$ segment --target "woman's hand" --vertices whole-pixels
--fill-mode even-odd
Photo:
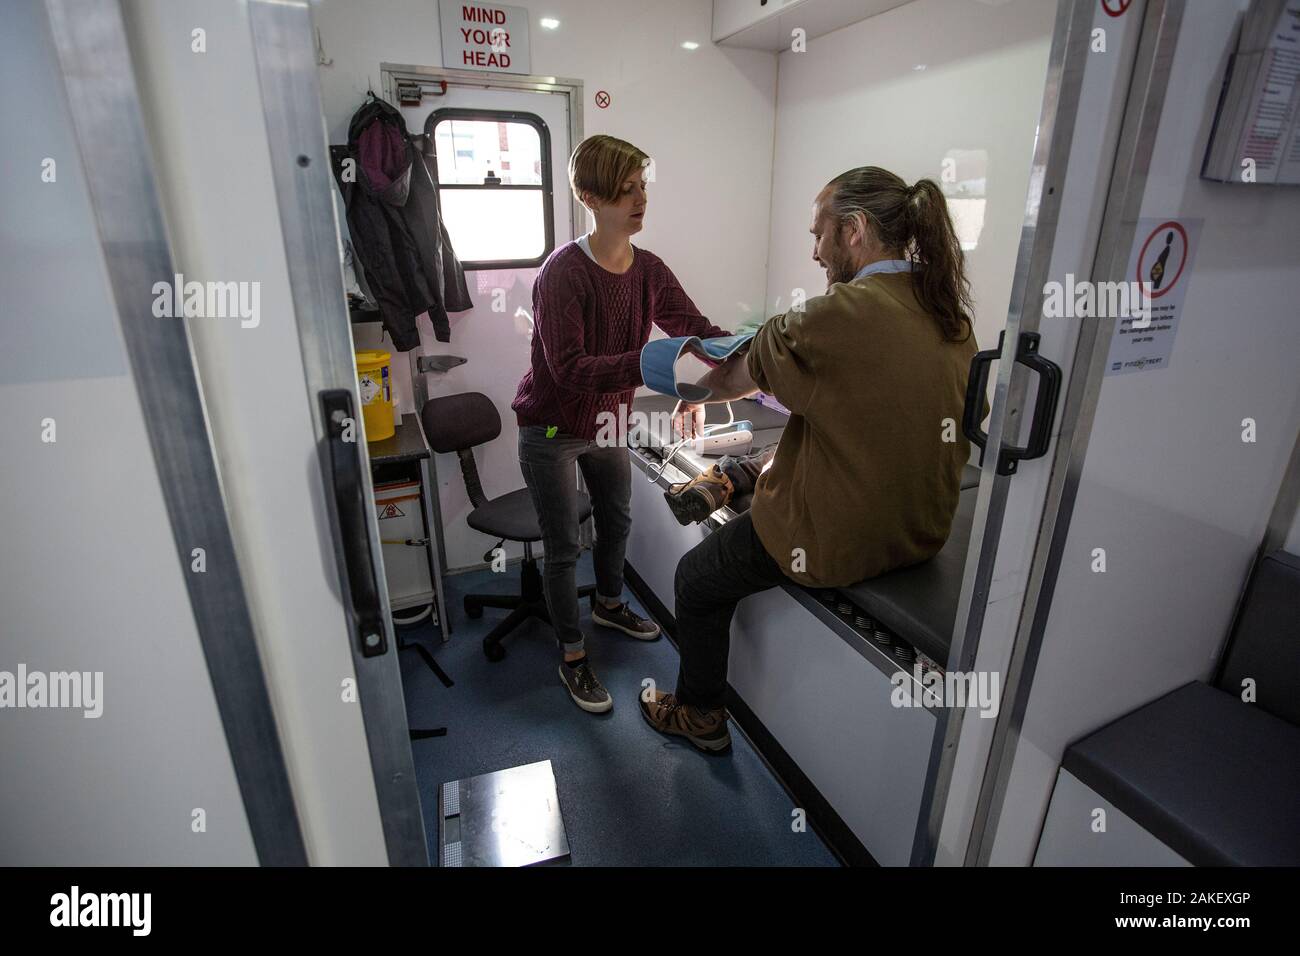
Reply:
[[[673,411],[672,425],[674,432],[684,439],[690,439],[702,435],[705,422],[705,410],[703,405],[687,403],[679,400]]]

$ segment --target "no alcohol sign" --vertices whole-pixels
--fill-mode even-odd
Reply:
[[[1114,375],[1166,367],[1169,363],[1192,272],[1195,251],[1203,220],[1150,218],[1138,221],[1125,279],[1141,285],[1144,303],[1149,303],[1149,314],[1118,318],[1111,343],[1106,374]]]

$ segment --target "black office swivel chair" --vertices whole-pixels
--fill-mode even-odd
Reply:
[[[506,656],[501,640],[519,624],[531,616],[550,623],[537,562],[531,546],[542,539],[539,523],[529,490],[525,487],[493,499],[488,499],[483,491],[472,449],[497,438],[501,430],[500,418],[491,400],[481,393],[473,392],[429,399],[421,411],[422,426],[430,446],[437,453],[457,453],[466,488],[474,509],[466,518],[469,527],[496,538],[524,543],[524,557],[521,569],[521,592],[517,595],[470,594],[464,598],[465,613],[472,618],[481,618],[484,607],[511,609],[511,613],[484,638],[482,649],[490,661],[500,661]],[[592,514],[588,495],[580,494],[579,521],[584,521]],[[594,600],[595,585],[578,588],[578,594]],[[490,551],[484,559],[490,561],[493,555]]]

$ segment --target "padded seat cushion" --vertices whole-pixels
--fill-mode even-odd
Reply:
[[[1293,724],[1300,725],[1300,558],[1283,551],[1277,551],[1261,559],[1252,576],[1226,656],[1219,687],[1232,694],[1240,695],[1244,678],[1254,679],[1258,707]]]
[[[971,488],[961,492],[948,540],[938,554],[928,561],[879,576],[839,590],[843,594],[894,633],[943,666],[947,661],[960,593],[976,503],[977,489]]]
[[[466,520],[470,527],[491,536],[519,542],[533,542],[541,540],[541,533],[530,492],[526,487],[488,501],[470,513]],[[590,498],[585,493],[579,493],[579,521],[585,521],[591,514]]]
[[[1195,681],[1106,726],[1068,747],[1061,766],[1194,865],[1300,866],[1300,813],[1296,809],[1300,788],[1300,729],[1232,695]]]

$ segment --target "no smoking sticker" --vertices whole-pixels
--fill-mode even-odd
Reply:
[[[1106,376],[1166,367],[1170,361],[1174,340],[1181,322],[1188,287],[1191,281],[1196,246],[1204,220],[1151,218],[1138,221],[1126,276],[1127,281],[1139,283],[1149,299],[1149,314],[1138,317],[1124,317],[1117,320],[1109,352]]]

